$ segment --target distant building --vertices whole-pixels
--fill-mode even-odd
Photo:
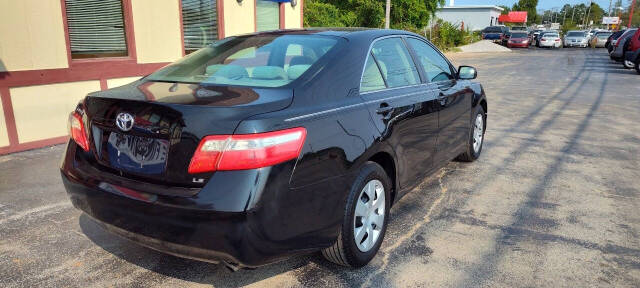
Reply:
[[[460,25],[464,22],[464,27],[474,31],[481,30],[486,27],[496,25],[498,24],[498,19],[504,8],[492,5],[473,5],[455,6],[451,5],[440,8],[436,13],[436,17],[445,21]]]

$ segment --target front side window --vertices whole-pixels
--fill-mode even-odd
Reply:
[[[328,36],[306,35],[258,35],[256,36],[232,37],[215,42],[164,68],[148,76],[147,79],[153,81],[176,82],[184,83],[232,85],[256,87],[278,87],[286,85],[298,78],[341,40]]]
[[[66,12],[69,35],[71,53],[72,59],[110,57],[120,57],[128,55],[126,39],[122,0],[65,0]]]
[[[256,27],[258,32],[263,31],[278,30],[280,27],[279,3],[278,2],[263,0],[256,0]]]
[[[414,51],[427,76],[428,80],[431,82],[446,81],[454,78],[448,62],[441,54],[428,44],[420,40],[413,38],[408,38],[407,41]]]
[[[184,39],[185,54],[188,54],[206,46],[207,45],[218,39],[217,18],[217,0],[182,0],[181,2]]]
[[[377,41],[373,46],[371,51],[375,58],[385,80],[389,88],[406,86],[420,83],[420,79],[415,65],[401,38],[388,38]]]

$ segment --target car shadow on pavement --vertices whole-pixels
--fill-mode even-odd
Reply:
[[[79,218],[79,226],[88,239],[109,253],[120,259],[144,269],[166,276],[186,281],[204,284],[210,284],[216,287],[233,287],[249,285],[298,268],[307,265],[310,261],[316,263],[323,260],[316,254],[298,256],[279,262],[263,266],[256,269],[245,269],[235,272],[228,269],[222,264],[216,264],[182,258],[162,253],[145,247],[106,231],[93,220],[83,213]]]

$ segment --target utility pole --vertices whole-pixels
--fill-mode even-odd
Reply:
[[[629,17],[629,21],[627,26],[630,28],[631,28],[633,15],[634,11],[635,3],[636,5],[636,0],[633,0],[630,8]]]
[[[389,29],[390,27],[390,12],[391,0],[386,0],[386,4],[385,19],[385,29]]]
[[[589,21],[590,12],[592,5],[592,0],[590,0],[589,5],[589,7],[584,23],[585,21],[584,25],[585,25],[589,24],[588,20]]]
[[[608,17],[611,17],[612,0],[610,0],[610,2],[608,10]],[[610,30],[610,24],[607,24],[607,30]]]

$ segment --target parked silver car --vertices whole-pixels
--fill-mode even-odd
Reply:
[[[611,32],[597,32],[593,38],[592,37],[591,43],[593,43],[593,46],[597,48],[604,48],[608,39],[608,37],[613,33]]]
[[[589,38],[587,33],[584,31],[569,31],[564,38],[564,47],[587,47]]]
[[[562,42],[558,33],[545,33],[540,40],[539,47],[560,48],[562,47]]]

